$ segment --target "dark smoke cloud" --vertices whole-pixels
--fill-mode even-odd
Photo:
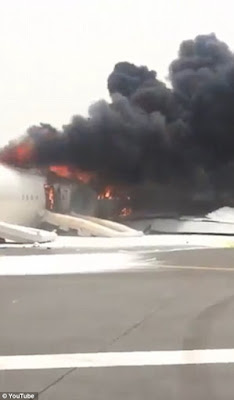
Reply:
[[[101,101],[90,107],[88,119],[77,115],[59,132],[48,125],[31,128],[28,133],[36,143],[36,156],[35,163],[40,166],[65,164],[78,167],[87,171],[95,171],[111,182],[135,183],[148,180],[154,182],[201,186],[206,182],[215,187],[223,174],[218,170],[227,172],[234,161],[234,56],[226,44],[216,38],[214,34],[197,36],[194,40],[187,40],[181,44],[177,59],[173,61],[169,67],[169,76],[172,88],[169,88],[157,78],[157,73],[143,65],[139,67],[127,62],[117,63],[108,79],[108,87],[112,102]],[[230,179],[225,186],[230,186]]]

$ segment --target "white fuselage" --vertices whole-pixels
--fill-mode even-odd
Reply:
[[[18,225],[36,227],[40,221],[41,216],[46,207],[46,200],[44,186],[46,182],[46,178],[33,173],[29,173],[17,170],[13,168],[2,165],[0,165],[0,221]]]

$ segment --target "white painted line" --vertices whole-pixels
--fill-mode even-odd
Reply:
[[[131,352],[80,353],[74,354],[35,355],[13,356],[0,356],[0,370],[25,370],[54,369],[79,368],[119,367],[154,366],[190,365],[195,364],[221,364],[234,363],[234,349],[214,349],[206,350],[172,351],[153,351]]]
[[[196,271],[197,270],[210,271],[229,272],[234,272],[234,268],[232,267],[213,267],[197,266],[193,266],[167,265],[166,265],[163,264],[158,267],[161,269],[166,269],[184,270],[192,270]]]
[[[200,270],[211,271],[234,272],[234,268],[220,267],[190,266],[168,265],[161,261],[157,261],[157,256],[162,250],[155,250],[153,257],[151,251],[147,253],[141,252],[115,252],[101,253],[79,254],[42,255],[8,256],[0,256],[0,276],[37,276],[58,275],[81,274],[96,274],[107,273],[130,272],[156,270],[160,272],[165,269],[186,270]],[[167,253],[181,251],[181,249],[168,250]],[[193,249],[185,249],[188,251]]]
[[[152,258],[144,259],[136,254],[132,253],[127,254],[115,252],[115,253],[78,254],[43,255],[19,256],[4,256],[0,257],[0,276],[14,276],[37,275],[50,275],[73,274],[83,274],[98,273],[113,272],[133,269],[138,270],[144,268],[152,262]]]

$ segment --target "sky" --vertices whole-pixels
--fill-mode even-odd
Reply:
[[[1,0],[0,8],[0,145],[4,145],[11,139],[23,134],[29,126],[42,122],[51,124],[58,128],[69,122],[72,116],[78,114],[87,115],[89,105],[100,99],[108,100],[107,79],[115,64],[120,61],[128,61],[140,65],[146,65],[151,69],[156,70],[160,79],[166,80],[169,63],[176,57],[181,41],[193,38],[199,34],[216,33],[217,37],[234,49],[233,0],[146,0],[5,0]]]

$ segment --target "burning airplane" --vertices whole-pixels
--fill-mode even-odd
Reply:
[[[16,143],[11,143],[2,150],[0,160],[5,163],[23,168],[34,168],[53,173],[60,177],[85,183],[95,188],[99,200],[104,201],[118,199],[118,190],[125,193],[123,197],[126,203],[120,210],[120,215],[129,215],[132,209],[129,200],[135,198],[134,192],[139,186],[150,185],[165,191],[172,202],[177,197],[181,210],[185,199],[192,199],[197,193],[206,192],[212,193],[213,201],[223,203],[225,194],[226,205],[231,199],[233,194],[234,134],[233,136],[234,118],[234,54],[225,43],[217,39],[215,34],[197,36],[194,40],[186,40],[181,44],[177,59],[173,61],[169,67],[169,78],[171,82],[171,89],[159,80],[155,71],[143,66],[138,67],[128,62],[117,63],[108,79],[108,87],[111,99],[111,103],[101,100],[90,107],[89,117],[75,116],[60,131],[46,124],[29,128],[25,136]],[[146,196],[142,196],[142,203],[147,200]],[[157,193],[153,201],[158,202]]]

